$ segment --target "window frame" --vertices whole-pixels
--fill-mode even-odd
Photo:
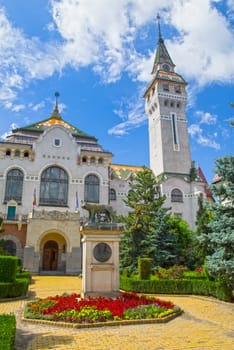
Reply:
[[[88,203],[99,203],[100,201],[100,181],[99,177],[95,174],[92,173],[87,175],[86,176],[84,180],[84,201]]]
[[[40,179],[40,188],[39,205],[43,206],[62,207],[68,207],[68,197],[69,181],[69,177],[66,171],[62,167],[56,166],[48,166],[42,173]]]
[[[178,188],[174,188],[171,192],[171,202],[176,203],[183,203],[184,201],[183,199],[184,195],[183,197],[183,192],[179,189]]]
[[[24,174],[22,170],[18,168],[11,168],[7,173],[6,177],[5,190],[4,199],[4,203],[6,203],[11,200],[15,200],[16,204],[21,204],[22,202],[23,189],[24,179]]]

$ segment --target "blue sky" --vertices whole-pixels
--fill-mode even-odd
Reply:
[[[176,72],[182,75],[188,83],[188,104],[187,113],[192,159],[201,166],[209,182],[213,178],[214,160],[218,157],[233,153],[233,131],[228,121],[234,117],[234,109],[228,105],[234,100],[234,0],[32,0],[0,0],[0,109],[1,123],[0,134],[2,138],[13,128],[30,124],[48,118],[52,112],[55,100],[54,95],[55,91],[60,91],[59,106],[63,119],[99,139],[99,143],[107,150],[113,153],[113,163],[149,166],[148,139],[148,128],[143,96],[144,90],[151,78],[150,74],[157,42],[156,14],[160,13],[162,34],[169,52],[176,66]]]

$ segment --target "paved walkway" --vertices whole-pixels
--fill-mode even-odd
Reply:
[[[25,322],[21,320],[22,312],[24,306],[27,301],[17,301],[0,303],[0,313],[15,313],[17,318],[16,350],[45,350],[50,349],[63,350],[67,349],[72,350],[234,350],[234,305],[229,303],[221,302],[214,299],[189,296],[159,296],[163,299],[171,300],[185,311],[183,315],[173,320],[166,324],[156,324],[136,325],[82,329],[78,330],[74,329]],[[45,297],[49,295],[61,294],[64,292],[80,292],[81,286],[81,280],[77,277],[63,277],[35,276],[30,287],[30,297]]]

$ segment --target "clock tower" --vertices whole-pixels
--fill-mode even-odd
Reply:
[[[161,34],[160,23],[160,17],[157,15],[158,23],[158,42],[152,70],[152,78],[144,94],[145,102],[145,107],[148,118],[149,133],[150,167],[156,176],[161,189],[161,193],[166,195],[166,199],[165,206],[170,207],[173,213],[181,217],[190,223],[190,226],[194,226],[196,211],[197,194],[200,190],[194,183],[190,175],[191,171],[191,161],[190,148],[187,125],[186,110],[187,97],[186,88],[187,83],[182,76],[175,72],[175,66],[168,52]]]

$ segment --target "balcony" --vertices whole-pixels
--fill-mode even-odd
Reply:
[[[5,214],[0,214],[0,215],[3,219],[4,222],[27,222],[28,216],[27,214],[22,214],[24,215],[20,214],[13,215]]]

